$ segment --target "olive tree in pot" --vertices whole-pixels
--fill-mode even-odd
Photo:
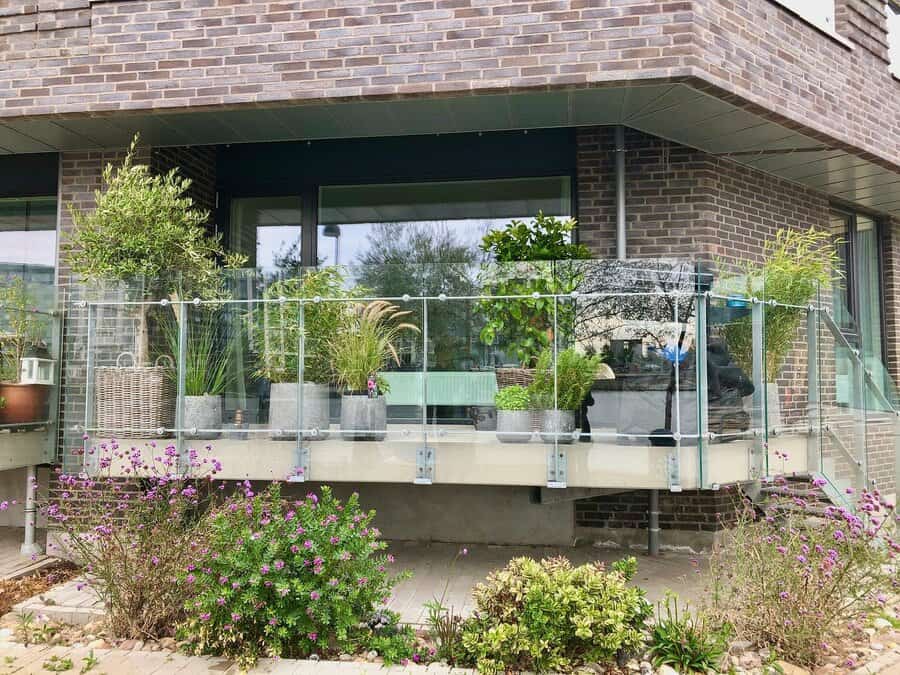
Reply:
[[[365,304],[356,302],[351,305],[344,325],[331,341],[331,352],[336,379],[343,392],[341,407],[341,423],[342,437],[346,440],[381,440],[386,436],[387,416],[385,395],[386,384],[379,375],[392,359],[398,366],[400,362],[395,343],[406,331],[419,332],[418,327],[402,320],[411,313],[383,300],[376,300]]]
[[[529,388],[532,404],[542,412],[540,434],[544,442],[551,443],[555,440],[561,443],[572,443],[576,436],[575,415],[593,384],[598,372],[603,365],[600,356],[590,356],[578,353],[573,347],[558,352],[555,364],[553,358],[553,351],[549,349],[543,351],[538,359],[534,380]]]
[[[33,311],[34,303],[22,278],[14,278],[0,288],[0,402],[0,424],[12,425],[31,423],[47,419],[50,386],[42,384],[28,384],[20,382],[22,358],[28,356],[30,351],[42,344],[42,330],[40,315]]]
[[[183,435],[190,439],[218,439],[223,422],[223,395],[233,377],[229,370],[232,343],[223,332],[227,324],[218,310],[200,305],[199,313],[189,312],[186,329],[186,341],[183,416],[183,425],[188,431]],[[172,319],[162,319],[162,326],[169,350],[174,356],[179,353],[179,325]]]
[[[531,439],[532,431],[529,390],[521,385],[510,385],[499,390],[495,396],[495,404],[497,411],[497,425],[496,434],[498,441],[506,443],[527,442]]]
[[[345,273],[341,267],[328,267],[272,283],[265,291],[264,298],[269,300],[255,316],[255,343],[260,346],[256,374],[270,381],[269,424],[272,438],[278,440],[293,440],[297,435],[284,430],[304,428],[303,439],[322,440],[328,438],[330,423],[330,386],[335,377],[329,351],[329,340],[339,332],[349,316],[349,304],[332,300],[358,296],[358,288],[348,292],[345,288]],[[303,349],[302,411],[299,399],[301,393],[299,360],[301,341]],[[328,298],[328,302],[315,302],[316,298]],[[285,302],[270,302],[284,297]],[[303,304],[301,325],[301,299]]]

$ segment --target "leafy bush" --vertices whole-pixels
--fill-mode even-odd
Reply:
[[[688,607],[684,607],[680,613],[677,598],[668,594],[665,601],[665,615],[662,606],[658,606],[656,622],[652,628],[650,636],[649,655],[654,666],[658,668],[664,665],[672,667],[681,673],[704,673],[716,671],[723,657],[727,654],[729,633],[727,629],[716,625],[701,613],[693,615]]]
[[[384,610],[376,613],[367,623],[367,632],[360,636],[358,648],[361,651],[374,651],[382,658],[385,665],[391,665],[405,662],[413,657],[416,641],[415,631],[410,625],[399,625],[399,613]]]
[[[811,519],[803,510],[806,500],[796,495],[782,479],[782,494],[759,516],[746,499],[730,534],[727,545],[715,549],[711,559],[712,591],[712,608],[720,622],[733,626],[737,635],[761,647],[768,647],[800,664],[814,665],[823,654],[822,643],[831,642],[862,622],[867,615],[883,607],[897,583],[896,554],[900,547],[891,537],[895,510],[878,492],[863,491],[857,504],[863,518],[843,507],[828,506],[821,518]]]
[[[530,405],[530,397],[527,388],[519,385],[512,385],[500,389],[495,395],[495,405],[498,410],[519,411],[528,410]]]
[[[643,643],[643,627],[651,611],[641,589],[625,585],[636,570],[636,561],[632,558],[616,562],[608,572],[600,562],[573,567],[567,559],[560,557],[537,561],[527,558],[512,559],[504,569],[494,572],[474,590],[476,613],[464,622],[462,639],[464,650],[480,671],[490,673],[513,670],[568,671],[583,663],[610,661],[620,654],[637,650]]]
[[[563,332],[574,330],[575,303],[555,303],[551,297],[508,297],[517,296],[567,294],[576,290],[583,275],[582,267],[577,261],[591,257],[586,246],[571,242],[571,234],[577,223],[572,219],[562,220],[539,213],[530,224],[513,219],[505,229],[490,232],[484,236],[481,247],[494,261],[482,270],[480,282],[485,294],[507,297],[482,300],[478,306],[486,321],[480,335],[481,342],[488,345],[495,344],[514,355],[523,366],[531,366],[542,350],[551,345],[556,312],[556,326]]]
[[[243,489],[207,515],[202,524],[208,530],[208,543],[194,563],[180,571],[179,582],[192,585],[196,596],[187,604],[188,618],[179,628],[179,635],[192,643],[194,651],[237,658],[245,666],[262,656],[304,657],[314,652],[329,656],[353,650],[364,636],[359,625],[373,615],[376,607],[386,602],[399,576],[392,576],[387,569],[393,558],[381,552],[386,548],[377,529],[370,525],[375,511],[361,512],[356,493],[343,505],[326,486],[321,489],[321,498],[311,493],[304,499],[291,502],[282,497],[279,484],[274,482],[260,494],[254,494],[248,482]]]
[[[203,532],[195,513],[204,506],[205,483],[222,469],[217,460],[191,450],[184,468],[179,469],[179,454],[173,445],[160,452],[153,444],[143,452],[137,448],[123,449],[114,440],[87,451],[89,463],[97,463],[98,475],[56,473],[59,488],[53,499],[41,497],[38,506],[52,528],[60,531],[63,544],[78,563],[85,567],[87,585],[95,591],[106,608],[107,628],[117,637],[142,639],[171,635],[173,627],[183,616],[183,606],[193,590],[176,580],[179,574],[197,555],[202,545]],[[114,467],[134,480],[112,477]]]
[[[544,350],[538,360],[533,381],[529,388],[531,399],[536,408],[541,409],[578,410],[591,387],[601,364],[601,357],[582,355],[573,348],[569,348],[557,353],[556,363],[554,367],[552,350]]]

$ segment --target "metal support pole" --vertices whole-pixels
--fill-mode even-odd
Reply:
[[[821,436],[821,417],[819,403],[820,399],[819,392],[818,358],[819,354],[818,339],[818,312],[811,306],[807,312],[807,320],[806,325],[807,337],[807,416],[809,427],[809,434],[807,438],[807,470],[812,473],[822,471],[820,442]]]
[[[699,471],[698,484],[701,489],[708,487],[709,477],[709,455],[711,448],[708,413],[709,402],[708,397],[708,375],[707,368],[708,350],[707,329],[708,323],[707,308],[708,297],[703,293],[698,293],[696,304],[697,308],[696,345],[695,351],[698,423],[698,461]]]
[[[298,356],[297,373],[298,390],[297,394],[295,452],[294,469],[289,477],[287,482],[303,482],[307,480],[310,467],[310,451],[304,442],[304,430],[306,426],[303,413],[304,408],[305,356],[305,308],[304,301],[301,297],[298,308],[298,335],[297,352]]]
[[[615,127],[615,161],[616,183],[616,247],[618,260],[627,260],[626,214],[625,197],[625,127],[621,125]]]
[[[175,418],[176,434],[176,447],[179,453],[180,463],[180,472],[186,473],[190,471],[190,463],[184,441],[184,429],[185,417],[184,412],[186,389],[187,350],[188,328],[188,306],[187,302],[182,302],[177,306],[178,318],[178,346],[176,380],[177,384],[176,393],[176,414]]]
[[[25,527],[23,543],[20,548],[21,555],[26,556],[37,556],[42,554],[43,550],[35,541],[36,519],[35,490],[36,492],[36,468],[33,464],[27,467],[26,488],[26,498],[24,512],[24,523]]]
[[[428,312],[428,299],[423,296],[423,327],[422,334],[423,338],[422,397],[422,445],[416,450],[416,473],[413,484],[431,485],[434,478],[435,449],[428,444],[428,413],[427,409],[428,399],[428,337],[429,333]]]
[[[82,446],[83,451],[82,458],[82,467],[85,472],[91,473],[92,467],[88,466],[90,457],[88,453],[90,447],[92,430],[95,418],[94,383],[95,355],[94,355],[95,313],[93,304],[86,304],[87,314],[86,375],[84,407],[84,424]],[[65,467],[65,454],[62,460]]]
[[[651,556],[658,556],[660,549],[660,534],[659,517],[660,513],[659,506],[659,490],[653,489],[649,491],[648,533],[648,554]]]
[[[751,425],[756,439],[750,449],[749,466],[751,480],[757,480],[768,475],[768,420],[766,394],[766,379],[764,355],[765,351],[765,343],[764,334],[765,322],[764,303],[757,298],[753,298],[751,308],[752,379],[754,386]]]

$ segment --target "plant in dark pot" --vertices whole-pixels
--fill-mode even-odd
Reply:
[[[223,421],[223,396],[232,376],[229,370],[232,343],[223,332],[227,324],[220,310],[201,304],[198,310],[189,311],[185,333],[184,378],[184,395],[182,425],[187,430],[184,434],[186,439],[219,439]],[[177,355],[179,350],[179,324],[172,319],[162,319],[162,326],[168,347],[173,355]],[[170,371],[171,375],[175,379],[175,371]]]
[[[335,376],[330,357],[329,342],[340,330],[348,316],[348,303],[332,301],[356,296],[358,289],[348,292],[345,288],[345,273],[340,267],[328,267],[319,270],[306,272],[301,276],[277,281],[269,285],[264,294],[266,301],[254,317],[254,339],[259,348],[256,375],[270,381],[269,424],[272,438],[278,440],[293,440],[297,434],[286,430],[302,428],[306,440],[322,440],[328,438],[330,423],[330,392]],[[302,340],[303,356],[303,383],[301,392],[299,359]],[[315,301],[326,297],[329,302]],[[301,327],[301,298],[303,306]]]
[[[399,366],[400,362],[395,343],[406,331],[419,332],[418,327],[403,320],[411,314],[384,300],[376,300],[366,304],[354,302],[350,305],[345,324],[331,340],[332,362],[337,382],[343,392],[341,403],[341,433],[344,440],[382,440],[386,435],[387,412],[385,383],[378,374],[392,361]]]
[[[555,440],[561,443],[572,443],[576,436],[575,414],[581,407],[586,395],[590,390],[602,365],[601,357],[581,354],[572,347],[557,353],[555,364],[552,349],[544,350],[538,359],[534,379],[529,388],[532,404],[541,411],[541,437],[544,442],[551,443]]]
[[[43,330],[41,315],[34,311],[32,298],[24,281],[20,278],[15,278],[0,289],[0,399],[5,403],[0,408],[0,425],[25,425],[44,420],[48,414],[50,385],[23,383],[20,377],[22,359],[41,347]]]
[[[530,395],[528,389],[520,385],[510,385],[499,390],[495,396],[495,404],[497,411],[497,425],[496,434],[499,441],[506,443],[517,443],[528,442],[532,437],[531,406]]]

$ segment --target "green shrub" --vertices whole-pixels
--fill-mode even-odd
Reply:
[[[729,631],[721,626],[716,626],[703,614],[692,614],[689,608],[685,606],[679,613],[678,600],[674,595],[667,595],[665,602],[665,615],[662,606],[658,606],[656,622],[651,631],[649,649],[650,660],[657,669],[666,664],[681,673],[705,673],[717,670],[723,657],[727,652]]]
[[[399,625],[399,613],[388,611],[380,611],[368,623],[368,630],[359,638],[358,651],[374,651],[382,658],[385,665],[389,666],[399,663],[403,663],[412,658],[415,652],[416,638],[415,632],[410,625]]]
[[[181,577],[181,581],[195,586],[195,598],[187,604],[189,618],[180,626],[179,635],[190,642],[194,652],[234,657],[245,667],[261,656],[305,657],[314,652],[328,657],[355,650],[367,634],[363,625],[388,598],[399,577],[388,573],[387,568],[394,558],[381,552],[386,548],[377,529],[370,525],[375,511],[362,512],[355,494],[344,504],[334,498],[328,486],[321,489],[321,497],[309,493],[305,499],[291,502],[281,497],[280,486],[275,482],[257,496],[246,482],[243,491],[209,514],[204,525],[209,535],[204,554]]]
[[[528,390],[524,387],[519,385],[513,385],[502,388],[495,394],[495,405],[498,410],[518,411],[529,410],[530,398]]]
[[[474,594],[476,613],[464,622],[462,642],[468,657],[480,671],[488,673],[515,670],[552,671],[569,671],[583,663],[611,661],[619,655],[637,650],[644,642],[643,627],[651,611],[642,590],[625,584],[637,568],[633,558],[618,562],[608,572],[600,562],[573,567],[567,559],[560,557],[537,561],[527,558],[512,559],[505,568],[489,575],[486,583],[477,585]]]
[[[602,362],[601,356],[591,356],[580,354],[572,347],[557,353],[555,370],[553,360],[553,352],[549,349],[543,351],[538,360],[533,381],[529,388],[532,403],[539,409],[578,410],[592,385]]]

